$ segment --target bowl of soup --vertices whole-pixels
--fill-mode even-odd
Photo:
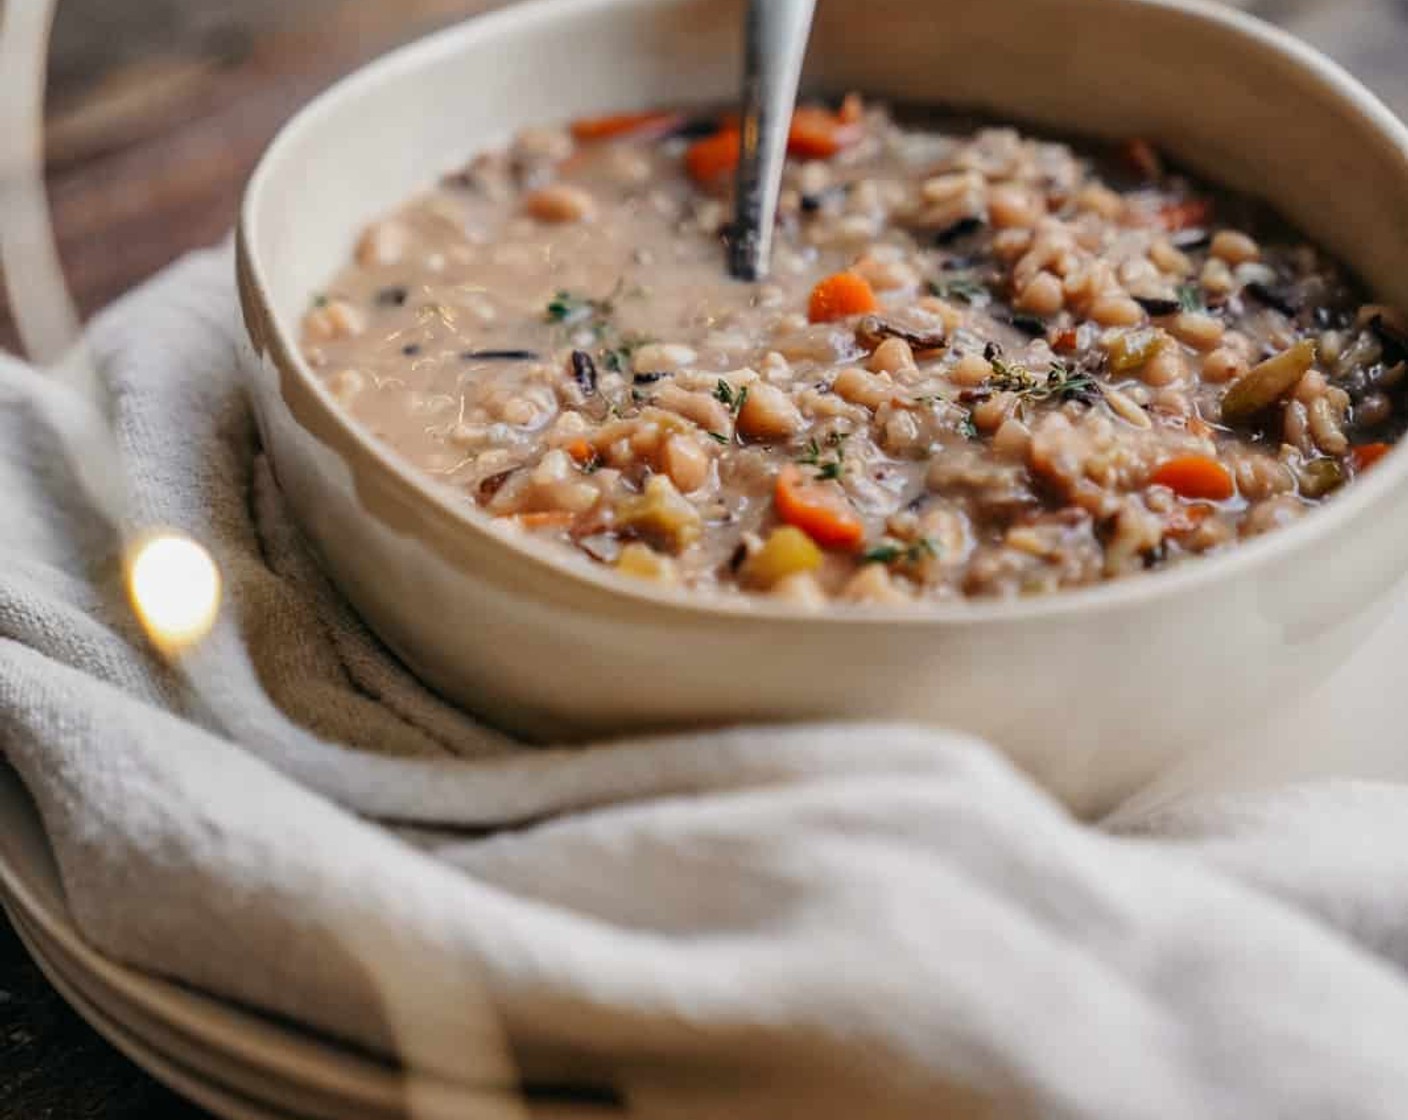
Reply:
[[[1401,279],[1408,159],[1403,127],[1352,79],[1309,49],[1245,16],[1207,5],[1143,0],[959,1],[935,16],[901,2],[821,4],[789,150],[770,275],[754,284],[726,276],[741,5],[712,0],[541,0],[470,21],[384,58],[321,96],[284,129],[253,176],[240,223],[239,264],[254,401],[279,482],[324,565],[376,632],[430,684],[488,720],[534,740],[578,741],[642,730],[805,719],[921,720],[982,734],[1078,808],[1105,806],[1199,747],[1246,726],[1344,660],[1382,610],[1408,552],[1399,506],[1408,283]]]

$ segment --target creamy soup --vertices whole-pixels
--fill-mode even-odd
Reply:
[[[1193,561],[1298,519],[1372,465],[1395,439],[1408,336],[1398,312],[1364,302],[1337,264],[1246,202],[1222,197],[1168,167],[1153,146],[1137,140],[1098,151],[995,127],[903,123],[851,96],[839,108],[805,107],[794,118],[770,278],[750,285],[726,277],[724,241],[739,136],[729,118],[646,112],[522,132],[508,148],[483,154],[363,233],[352,261],[306,313],[303,352],[339,401],[372,432],[445,487],[546,549],[632,577],[729,594],[765,594],[816,609],[834,601],[884,603],[1043,593]]]

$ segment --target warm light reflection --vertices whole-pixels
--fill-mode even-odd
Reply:
[[[210,554],[199,544],[187,537],[171,534],[150,537],[136,545],[130,553],[127,576],[128,590],[137,616],[154,644],[166,655],[179,654],[205,636],[216,618],[221,594],[220,574]]]

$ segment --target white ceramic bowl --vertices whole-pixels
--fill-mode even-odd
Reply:
[[[768,602],[725,605],[578,570],[502,534],[472,507],[415,472],[343,414],[297,354],[298,320],[310,297],[348,257],[357,229],[468,156],[524,125],[623,108],[724,100],[735,90],[741,3],[736,0],[539,0],[473,20],[390,55],[336,86],[299,113],[270,148],[249,186],[240,227],[240,289],[251,342],[250,375],[264,438],[289,501],[333,577],[380,636],[432,685],[488,719],[531,738],[577,740],[635,730],[768,719],[900,717],[956,726],[988,737],[1058,794],[1085,811],[1105,806],[1204,742],[1256,719],[1343,660],[1377,617],[1408,556],[1408,454],[1397,452],[1312,518],[1219,557],[1167,572],[1042,599],[808,616]],[[1283,34],[1224,8],[1181,0],[822,0],[805,82],[814,89],[964,105],[1084,133],[1149,137],[1212,179],[1265,196],[1307,234],[1347,260],[1386,303],[1408,305],[1408,134],[1383,106],[1335,65]]]

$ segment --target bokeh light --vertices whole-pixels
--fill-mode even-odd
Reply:
[[[201,640],[210,630],[217,615],[221,594],[221,576],[208,550],[188,537],[170,532],[143,538],[130,550],[127,571],[128,592],[136,614],[153,644],[166,656],[176,656]]]

